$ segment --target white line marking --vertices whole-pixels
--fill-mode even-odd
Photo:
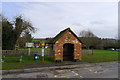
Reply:
[[[54,75],[54,77],[57,77],[57,75]]]
[[[73,70],[72,73],[75,73]]]
[[[76,73],[74,74],[78,75],[80,74]]]
[[[83,78],[85,77],[81,76],[79,77]]]
[[[89,71],[94,71],[90,69],[89,69]]]
[[[97,73],[97,71],[93,72],[96,73]]]

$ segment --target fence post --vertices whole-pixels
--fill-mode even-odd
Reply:
[[[28,48],[28,55],[30,55],[30,48]]]
[[[92,56],[93,54],[93,48],[92,50]]]

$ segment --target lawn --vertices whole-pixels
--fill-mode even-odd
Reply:
[[[40,65],[47,64],[54,64],[56,63],[52,61],[49,56],[45,56],[45,61],[46,62],[42,63],[42,57],[40,56],[38,61],[34,61],[34,57],[32,56],[23,56],[23,61],[22,62],[18,62],[18,59],[13,59],[9,58],[6,60],[5,58],[6,61],[2,63],[2,68],[3,70],[16,69],[24,68],[26,66],[33,65],[37,65],[40,64],[38,65],[42,64]]]
[[[92,63],[101,62],[107,62],[114,61],[118,61],[118,51],[114,51],[100,50],[93,50],[93,55],[82,55],[82,62],[88,62]]]
[[[92,63],[103,62],[118,61],[118,52],[117,51],[113,51],[101,50],[93,50],[94,55],[93,53],[93,55],[88,54],[90,55],[82,55],[82,62],[87,62]],[[41,58],[37,61],[34,61],[34,60],[33,56],[23,56],[23,61],[22,62],[18,62],[12,59],[8,59],[4,62],[2,64],[2,68],[3,70],[16,69],[24,68],[25,66],[34,65],[39,65],[37,64],[42,65],[43,65],[41,61],[42,61],[42,57],[39,57]],[[52,61],[49,56],[45,56],[45,63],[43,64],[56,64],[56,62]]]

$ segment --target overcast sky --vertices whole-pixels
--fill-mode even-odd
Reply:
[[[62,30],[68,27],[69,27],[78,35],[83,30],[90,30],[96,35],[99,37],[104,38],[113,38],[117,37],[118,29],[118,3],[116,2],[3,2],[2,5],[2,12],[9,20],[13,20],[14,16],[22,14],[26,19],[32,22],[33,26],[37,28],[37,32],[33,34],[32,34],[34,38],[40,38],[53,37],[57,34]]]

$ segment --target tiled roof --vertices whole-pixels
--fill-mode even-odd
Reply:
[[[70,32],[82,43],[72,30],[69,28],[66,29],[62,31],[58,34],[51,40],[50,39],[50,43],[54,43],[61,37],[68,31]]]

